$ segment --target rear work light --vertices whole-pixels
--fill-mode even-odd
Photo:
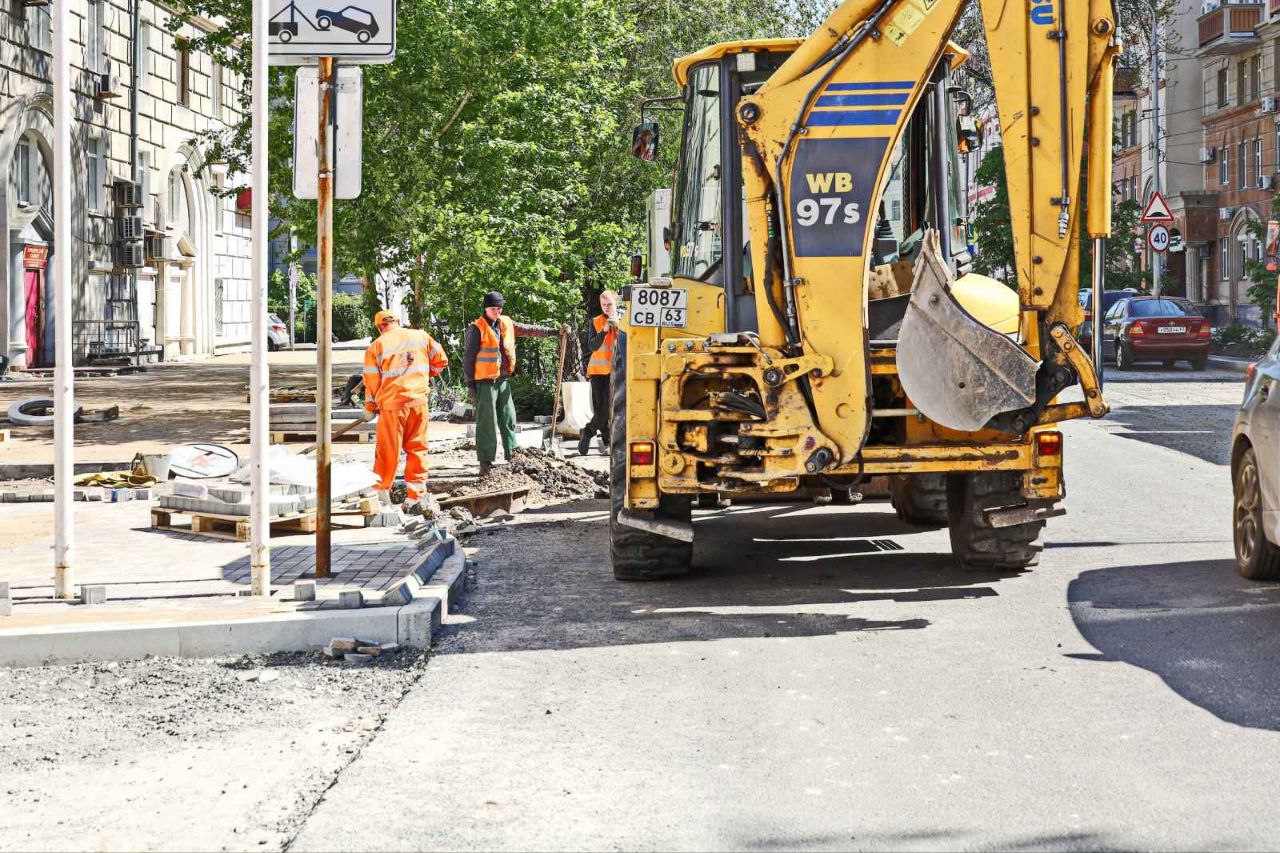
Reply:
[[[650,466],[654,464],[654,444],[651,442],[635,442],[630,445],[630,464],[634,466]]]
[[[1062,452],[1062,433],[1055,431],[1050,431],[1046,432],[1041,432],[1036,435],[1037,449],[1039,455],[1044,456],[1059,456]]]

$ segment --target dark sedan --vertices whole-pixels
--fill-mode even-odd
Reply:
[[[317,10],[315,21],[316,27],[323,31],[334,27],[354,33],[360,43],[366,43],[373,37],[377,36],[380,30],[378,22],[369,11],[355,6],[348,6],[336,11],[321,9]]]
[[[1105,314],[1103,326],[1103,356],[1113,358],[1120,370],[1127,370],[1139,362],[1161,362],[1168,368],[1180,360],[1189,361],[1194,370],[1205,370],[1211,345],[1211,325],[1188,300],[1176,297],[1137,296],[1120,300]]]
[[[1242,576],[1256,580],[1280,580],[1280,433],[1280,337],[1259,363],[1250,366],[1246,377],[1244,398],[1234,426],[1232,450],[1233,506],[1233,534],[1237,569]]]

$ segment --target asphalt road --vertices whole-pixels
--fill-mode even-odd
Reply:
[[[698,514],[697,572],[678,582],[622,586],[609,575],[603,503],[543,513],[479,542],[477,577],[464,624],[455,624],[426,671],[303,823],[293,849],[704,849],[845,848],[947,849],[1276,849],[1280,841],[1273,785],[1280,768],[1280,587],[1247,583],[1233,574],[1226,444],[1242,381],[1237,374],[1181,370],[1114,375],[1108,389],[1113,418],[1067,425],[1068,516],[1050,521],[1041,566],[1018,575],[960,573],[952,565],[945,531],[905,527],[885,506],[748,508]]]

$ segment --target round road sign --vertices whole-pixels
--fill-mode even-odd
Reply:
[[[1147,237],[1148,244],[1153,251],[1163,253],[1169,248],[1170,240],[1170,233],[1167,226],[1157,224],[1150,227]]]

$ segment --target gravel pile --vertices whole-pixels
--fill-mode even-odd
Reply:
[[[490,475],[473,484],[453,489],[453,496],[464,496],[491,491],[525,488],[530,488],[533,500],[575,500],[607,497],[609,493],[608,475],[601,473],[593,473],[541,449],[517,448],[507,466],[495,468]]]

